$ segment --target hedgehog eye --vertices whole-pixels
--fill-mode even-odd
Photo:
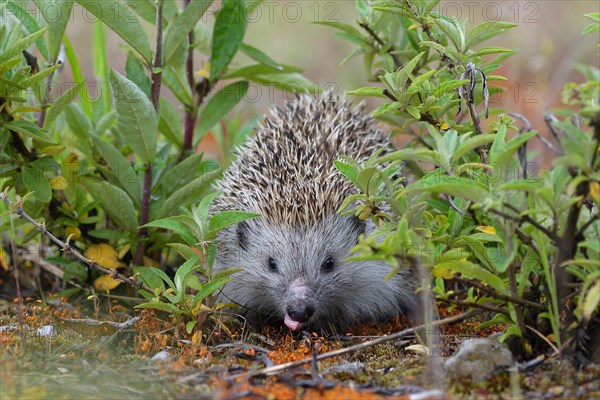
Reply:
[[[269,257],[268,264],[270,271],[274,272],[278,272],[278,268],[277,264],[273,258],[271,257]]]
[[[335,265],[334,260],[332,257],[327,257],[323,262],[321,265],[321,270],[324,272],[331,272],[334,268]]]

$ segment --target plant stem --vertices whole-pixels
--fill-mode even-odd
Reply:
[[[40,115],[38,121],[38,127],[41,128],[43,127],[45,120],[47,109],[49,97],[49,92],[51,89],[53,77],[55,71],[52,71],[48,77],[46,79],[46,86],[45,90],[44,97],[41,104],[41,110]]]
[[[198,109],[195,103],[190,107],[185,107],[184,128],[184,137],[182,157],[186,153],[192,149],[195,124],[197,119],[197,113]],[[194,72],[193,50],[194,38],[194,33],[192,28],[188,35],[188,53],[186,63],[186,76],[189,85],[193,92],[195,87]],[[184,6],[187,7],[191,0],[184,0]]]
[[[362,27],[381,47],[383,49],[390,55],[395,65],[396,69],[402,68],[403,65],[399,58],[397,54],[394,53],[395,49],[391,44],[386,48],[386,44],[378,35],[368,24],[363,22],[359,22],[358,25]],[[370,46],[373,47],[375,46]]]
[[[156,23],[156,45],[154,61],[152,68],[151,100],[157,115],[158,113],[162,79],[162,64],[163,52],[162,46],[163,34],[162,30],[163,16],[163,0],[157,0]],[[152,182],[152,175],[153,171],[152,166],[149,162],[145,167],[142,199],[139,225],[142,226],[149,222]],[[140,228],[138,236],[138,243],[134,260],[134,265],[142,265],[145,248],[145,240],[148,236],[148,228]]]

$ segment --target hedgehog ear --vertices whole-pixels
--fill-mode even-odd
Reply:
[[[249,225],[244,221],[243,221],[239,223],[238,222],[236,231],[237,239],[239,246],[245,251],[247,251],[248,247],[248,237]]]

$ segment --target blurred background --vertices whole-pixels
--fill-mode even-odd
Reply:
[[[491,99],[491,107],[502,107],[507,111],[520,113],[529,118],[534,128],[546,133],[542,115],[551,108],[560,105],[560,95],[563,84],[569,81],[579,82],[583,78],[573,67],[575,63],[587,63],[599,67],[598,46],[600,39],[598,32],[585,36],[580,33],[590,21],[582,14],[600,11],[600,2],[595,0],[493,1],[441,1],[436,10],[446,16],[468,21],[468,25],[473,26],[484,21],[509,21],[520,25],[488,44],[518,49],[519,53],[507,59],[496,74],[507,76],[506,91]],[[339,21],[353,24],[358,17],[354,0],[323,0],[266,1],[249,11],[248,18],[249,22],[245,42],[262,50],[280,63],[302,67],[305,76],[323,88],[333,85],[336,91],[343,92],[367,85],[361,57],[353,58],[340,67],[341,62],[353,49],[353,44],[337,36],[334,29],[313,23],[317,21]],[[67,30],[88,81],[93,81],[92,65],[94,49],[92,39],[93,26],[82,7],[76,5],[73,20]],[[249,91],[255,101],[244,101],[236,108],[250,115],[264,115],[273,104],[280,104],[286,96],[276,89],[256,86]],[[123,71],[127,54],[118,47],[122,45],[116,34],[108,33],[107,39],[110,67]],[[204,17],[208,31],[212,29],[216,5]],[[195,64],[199,70],[207,57],[198,54]],[[233,62],[239,66],[251,63],[239,55]],[[368,104],[369,111],[378,105],[375,100]],[[68,80],[70,76],[67,66],[63,79]],[[163,93],[168,96],[167,89],[163,87]]]

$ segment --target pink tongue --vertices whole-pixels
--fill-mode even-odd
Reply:
[[[294,320],[286,313],[284,320],[285,325],[290,329],[290,330],[295,331],[299,330],[302,326],[302,323],[298,322]]]

